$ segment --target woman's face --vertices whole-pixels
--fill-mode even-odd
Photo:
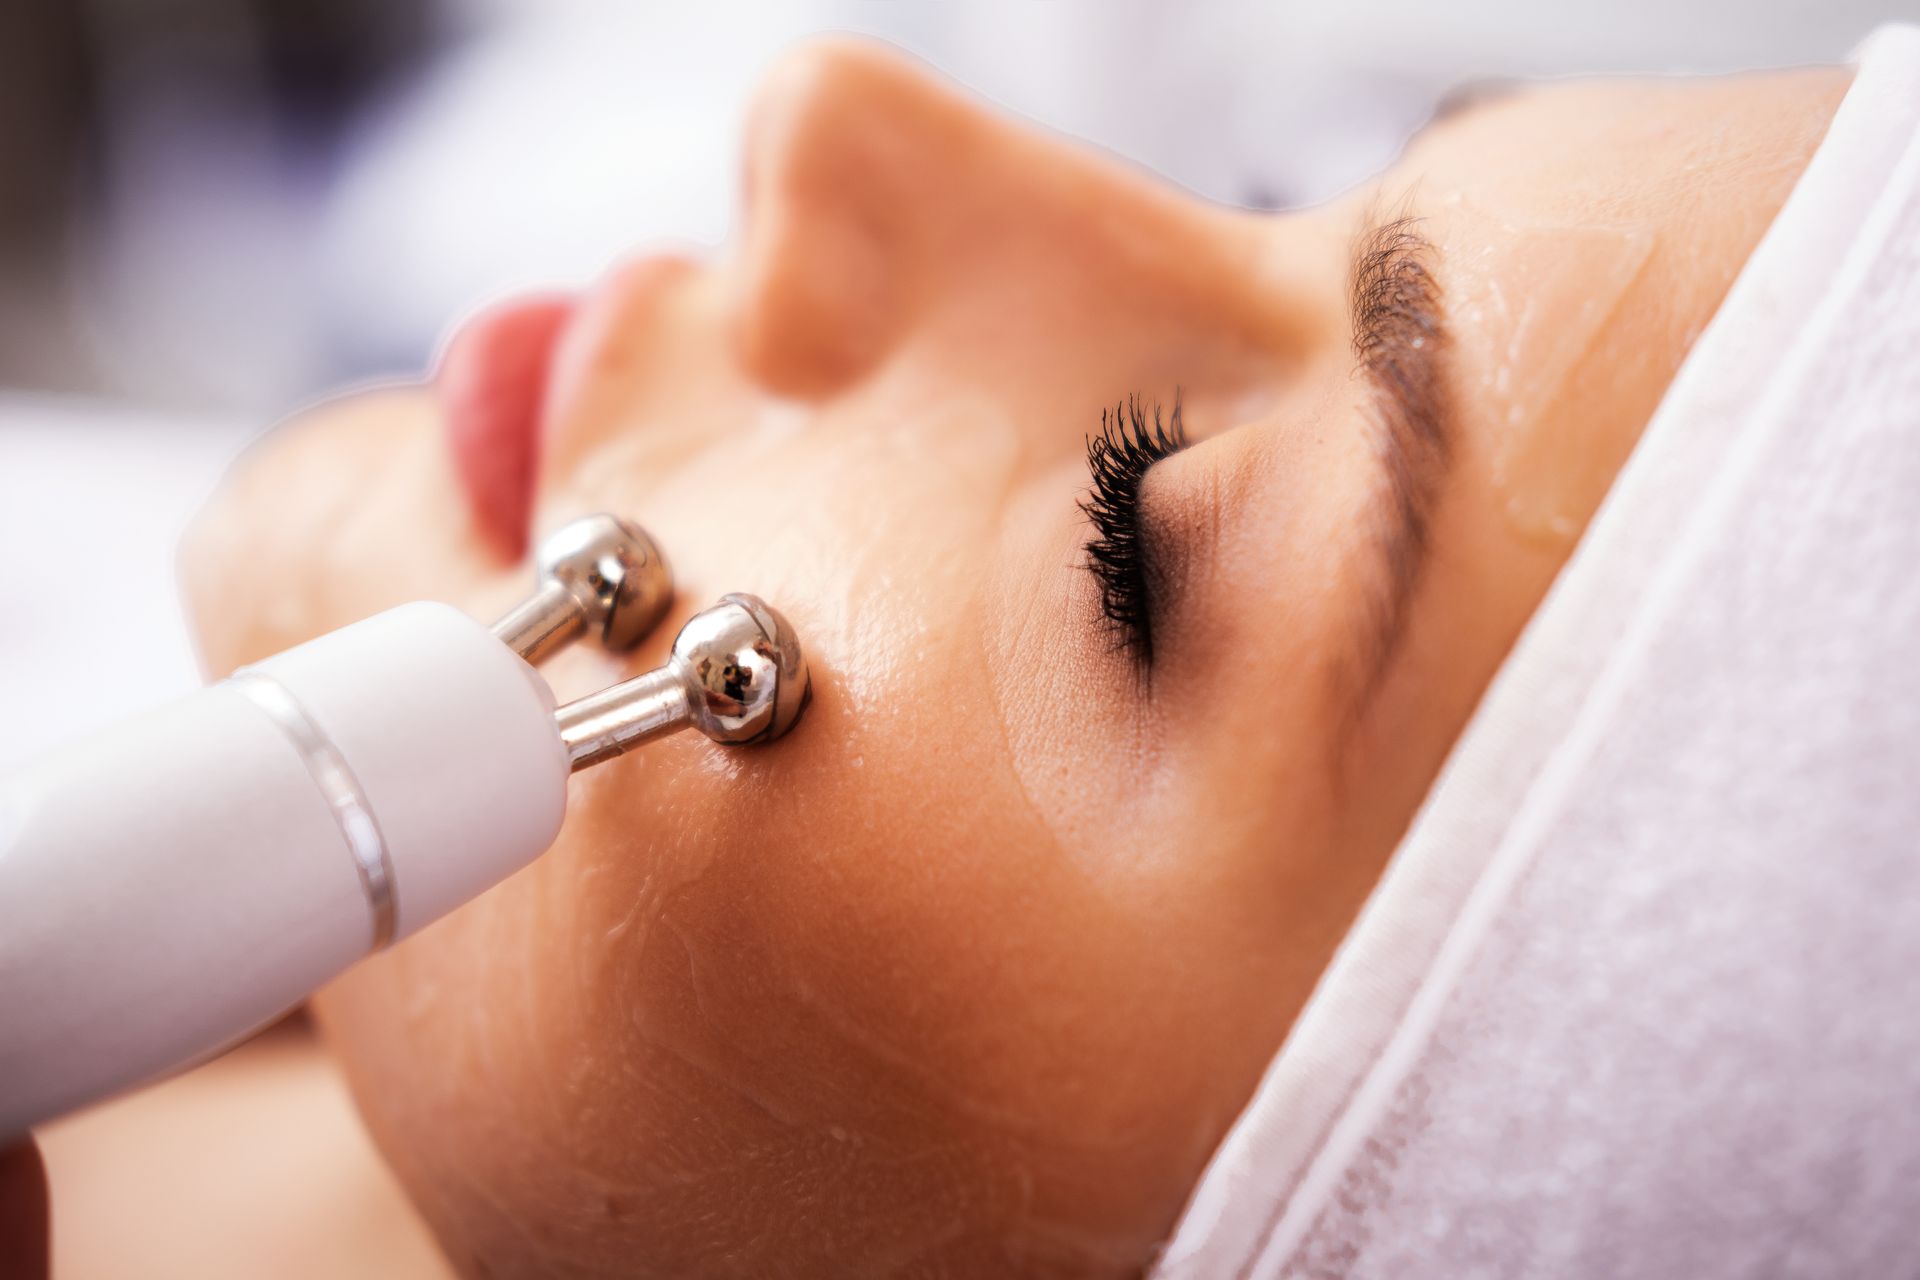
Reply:
[[[1208,206],[1064,141],[994,116],[876,49],[833,44],[801,51],[770,77],[751,132],[742,240],[712,263],[644,256],[579,297],[535,299],[478,316],[450,346],[437,387],[371,392],[309,412],[248,455],[194,533],[186,573],[210,668],[220,671],[391,604],[425,595],[491,617],[529,586],[517,548],[572,515],[611,510],[644,523],[674,562],[682,617],[730,590],[760,593],[797,625],[815,672],[811,712],[783,742],[733,751],[685,734],[575,777],[563,837],[532,868],[329,989],[318,1008],[374,1132],[454,1261],[471,1274],[626,1271],[663,1274],[1125,1272],[1142,1266],[1284,1035],[1491,675],[1579,534],[1682,357],[1821,136],[1842,75],[1568,86],[1468,108],[1430,130],[1378,184],[1322,210],[1276,217]],[[1107,578],[1090,573],[1087,444],[1105,409],[1132,395],[1182,415],[1190,446],[1156,463],[1117,457],[1101,502]],[[578,648],[545,668],[562,698],[596,689],[659,659],[679,618],[629,659]]]

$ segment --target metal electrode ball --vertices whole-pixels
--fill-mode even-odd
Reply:
[[[611,650],[622,651],[637,645],[658,624],[671,604],[674,590],[670,567],[650,537],[634,523],[608,514],[595,514],[572,521],[542,540],[535,554],[536,592],[493,626],[493,633],[528,662],[537,664],[589,631]]]
[[[565,586],[583,608],[588,629],[598,631],[602,643],[614,651],[632,648],[658,624],[672,601],[673,581],[664,557],[648,535],[635,524],[608,514],[596,514],[571,522],[541,542],[536,557],[537,574]]]
[[[681,630],[665,665],[560,707],[554,715],[573,770],[577,771],[613,758],[653,740],[692,727],[716,742],[734,745],[763,742],[783,735],[796,723],[811,697],[810,672],[799,641],[790,624],[774,609],[752,595],[736,594],[693,616]]]
[[[697,728],[713,741],[738,744],[779,737],[793,725],[811,694],[810,676],[798,638],[785,618],[762,600],[747,594],[728,594],[717,605],[694,616],[682,629],[673,644],[671,663],[679,672],[687,690],[690,717]]]

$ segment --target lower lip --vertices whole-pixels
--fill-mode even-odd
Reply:
[[[485,539],[513,558],[525,553],[540,452],[540,420],[556,344],[576,305],[571,295],[530,295],[486,308],[464,321],[448,344],[433,378],[443,409],[454,466],[479,531]]]

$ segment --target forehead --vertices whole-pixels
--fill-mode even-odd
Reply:
[[[1471,84],[1441,106],[1381,179],[1390,191],[1412,193],[1422,204],[1453,193],[1532,217],[1580,222],[1657,215],[1671,203],[1675,180],[1698,141],[1694,131],[1675,125],[1709,109],[1725,80],[1685,78],[1665,79],[1590,78],[1560,81]]]

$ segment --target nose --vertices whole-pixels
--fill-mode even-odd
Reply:
[[[1265,260],[1266,227],[1171,192],[1137,171],[984,110],[902,57],[868,43],[845,40],[808,45],[786,56],[764,83],[751,115],[746,162],[747,219],[740,257],[735,320],[742,363],[749,376],[778,395],[822,398],[869,372],[922,320],[951,319],[948,339],[967,351],[1055,348],[1063,324],[1087,338],[1089,327],[1124,313],[1283,337],[1299,291],[1250,267]]]
[[[738,321],[742,357],[750,374],[776,393],[820,396],[859,377],[885,354],[925,285],[929,255],[938,249],[940,204],[951,203],[965,178],[954,168],[979,149],[978,133],[991,122],[902,60],[869,45],[851,40],[812,44],[786,56],[764,83],[751,113],[746,162],[747,225],[741,261],[743,279]]]

